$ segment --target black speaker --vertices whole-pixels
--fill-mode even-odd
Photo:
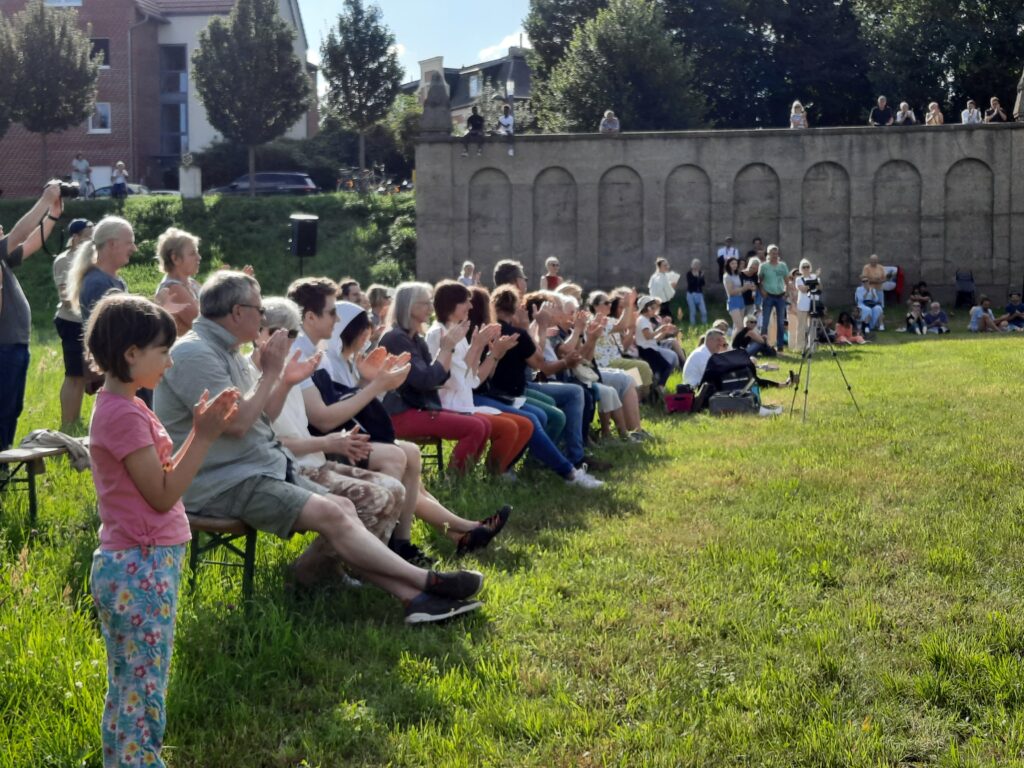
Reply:
[[[317,234],[319,217],[311,214],[298,213],[290,215],[291,232],[290,247],[292,255],[302,258],[315,256],[317,251]]]

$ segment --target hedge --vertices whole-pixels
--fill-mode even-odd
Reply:
[[[121,273],[133,292],[151,296],[160,278],[154,259],[156,239],[169,226],[181,227],[201,238],[202,265],[199,279],[221,264],[253,265],[265,295],[280,295],[291,281],[299,276],[299,261],[289,253],[289,214],[300,212],[319,215],[318,256],[302,260],[305,275],[353,276],[364,284],[376,280],[394,282],[412,277],[415,271],[415,207],[413,193],[388,196],[361,196],[349,192],[302,197],[206,197],[193,201],[170,196],[141,197],[128,199],[121,214],[133,224],[139,251]],[[51,276],[51,258],[41,251],[27,260],[16,272],[33,309],[33,324],[37,329],[50,328],[57,295]],[[84,217],[96,222],[106,214],[118,212],[114,201],[67,201],[62,229],[71,218]],[[29,200],[0,200],[0,223],[8,231],[32,204]],[[56,231],[46,243],[54,255],[60,252],[63,244],[62,231]]]

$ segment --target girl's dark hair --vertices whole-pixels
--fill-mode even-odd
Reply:
[[[470,298],[471,304],[469,315],[471,330],[494,322],[494,318],[490,302],[490,293],[485,287],[479,286],[473,286],[470,290]]]
[[[104,296],[94,307],[84,332],[84,336],[91,367],[99,373],[108,374],[125,383],[132,381],[129,365],[124,355],[132,346],[141,349],[152,346],[172,346],[176,339],[176,326],[173,318],[166,310],[143,297],[120,293]]]
[[[736,257],[730,257],[726,262],[724,266],[726,274],[734,275],[738,273],[740,269],[739,259]],[[734,261],[736,264],[735,269],[730,269],[730,265]]]
[[[853,319],[849,312],[844,311],[840,313],[837,319],[837,324],[849,325],[853,325]]]
[[[371,324],[367,312],[361,311],[353,317],[341,332],[340,337],[344,348],[352,346],[363,332],[371,328]]]
[[[456,306],[470,299],[470,291],[466,286],[453,280],[444,280],[436,284],[433,291],[433,305],[437,322],[446,323],[453,313]]]
[[[611,298],[611,302],[609,312],[610,317],[619,318],[622,313],[621,307],[622,303],[622,297],[616,295]]]

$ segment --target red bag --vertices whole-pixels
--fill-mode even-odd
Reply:
[[[668,413],[682,412],[687,413],[691,412],[694,400],[694,394],[690,392],[676,394],[674,393],[667,393],[664,398],[665,406]]]

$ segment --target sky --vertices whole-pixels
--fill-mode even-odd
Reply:
[[[419,61],[442,54],[446,67],[458,67],[496,58],[505,54],[509,45],[518,45],[522,34],[524,45],[529,45],[521,26],[529,8],[528,0],[390,0],[370,0],[381,8],[383,20],[394,35],[400,63],[405,69],[404,83],[419,78]],[[342,7],[342,0],[298,0],[310,46],[309,59],[318,63],[320,42],[335,24]]]

